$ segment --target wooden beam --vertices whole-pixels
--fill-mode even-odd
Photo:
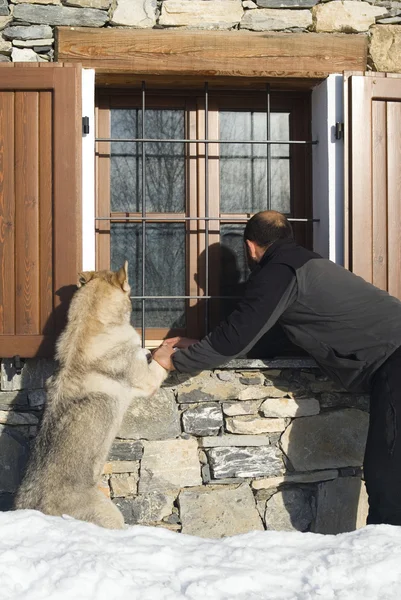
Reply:
[[[200,78],[244,78],[256,80],[263,78],[321,79],[332,73],[341,73],[346,70],[365,70],[367,62],[367,37],[358,35],[346,34],[277,34],[236,31],[155,30],[75,28],[59,27],[57,31],[56,53],[58,61],[80,62],[84,67],[94,68],[107,84],[106,74],[113,75],[115,83],[123,74],[126,83],[130,73],[132,84],[141,76],[185,77]]]

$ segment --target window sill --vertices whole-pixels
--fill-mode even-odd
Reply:
[[[306,357],[284,357],[286,358],[262,359],[236,359],[231,361],[223,367],[219,369],[267,369],[285,369],[318,368],[318,366],[314,359]]]

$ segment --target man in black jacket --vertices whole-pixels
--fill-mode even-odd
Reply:
[[[371,397],[369,430],[364,462],[364,473],[369,500],[368,524],[387,523],[401,526],[401,302],[343,268],[296,244],[293,239],[291,225],[283,215],[274,211],[265,211],[255,215],[246,224],[244,235],[248,258],[252,271],[243,297],[231,315],[201,341],[174,338],[166,341],[154,354],[154,359],[167,369],[193,374],[202,370],[216,368],[247,352],[277,321],[290,340],[308,352],[329,376],[350,391],[369,392]]]

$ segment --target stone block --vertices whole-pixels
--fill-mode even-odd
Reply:
[[[37,389],[44,388],[46,381],[54,372],[55,364],[53,361],[46,359],[27,359],[24,363],[21,374],[17,374],[12,359],[1,359],[1,390],[8,391],[12,391],[26,389]],[[37,60],[33,56],[33,51],[26,50],[26,59],[23,58],[22,50],[14,49],[13,53],[22,60]],[[10,39],[9,29],[3,32],[4,37]],[[16,27],[10,29],[18,29]]]
[[[67,6],[77,7],[84,8],[90,8],[104,10],[108,10],[113,0],[64,0],[63,3]]]
[[[382,72],[401,73],[401,26],[397,25],[380,25],[372,27],[370,41],[369,54],[375,70]]]
[[[335,392],[326,392],[321,394],[320,401],[320,406],[323,408],[355,408],[366,411],[369,411],[370,398],[368,394],[358,394]]]
[[[0,410],[0,424],[15,425],[38,425],[38,417],[30,413],[24,412],[19,412],[11,410]]]
[[[23,40],[15,40],[13,41],[13,45],[14,47],[23,48],[33,48],[35,51],[35,47],[41,48],[44,47],[49,47],[51,48],[54,41],[55,40],[51,38],[49,39],[45,39]]]
[[[86,8],[74,8],[62,6],[43,6],[37,5],[21,4],[14,7],[14,20],[37,24],[44,24],[56,26],[75,26],[102,27],[108,20],[108,16],[107,12],[96,9]]]
[[[121,474],[114,474],[110,476],[110,485],[113,498],[120,497],[131,496],[137,494],[137,489],[139,478],[139,469],[138,472],[134,474],[123,473]]]
[[[344,409],[295,420],[288,426],[281,438],[281,447],[296,471],[304,471],[335,468],[349,466],[361,466],[363,459],[367,433],[369,416],[365,412],[355,409]]]
[[[11,54],[12,60],[14,62],[40,62],[39,56],[33,49],[27,48],[22,49],[14,47]]]
[[[125,439],[143,439],[152,440],[173,438],[181,434],[181,429],[178,408],[175,401],[174,393],[170,390],[165,389],[161,389],[150,398],[138,398],[133,401],[128,410],[125,416],[117,437]]]
[[[276,31],[292,29],[309,29],[312,25],[312,15],[310,10],[268,9],[259,9],[245,12],[240,24],[241,29],[247,29],[257,31]]]
[[[271,419],[256,417],[252,415],[245,415],[247,416],[229,417],[226,420],[226,428],[228,432],[239,434],[258,434],[278,432],[284,431],[286,424],[285,419],[279,418],[273,418]]]
[[[289,488],[276,493],[266,502],[265,519],[266,530],[285,531],[299,531],[303,532],[308,530],[314,517],[311,501],[311,494],[300,488]]]
[[[242,372],[239,378],[239,382],[244,385],[263,385],[264,381],[264,378],[262,374],[255,371],[252,371],[248,372]]]
[[[8,16],[10,11],[9,12],[9,8],[7,0],[0,0],[0,16]]]
[[[317,509],[316,518],[313,527],[314,533],[331,534],[337,534],[351,531],[365,526],[368,512],[368,502],[365,484],[359,478],[351,477],[342,477],[331,481],[323,483],[318,486],[317,501]]]
[[[250,415],[254,415],[258,413],[261,401],[246,401],[242,402],[223,403],[223,411],[225,415],[230,416]]]
[[[290,473],[280,476],[254,480],[251,485],[254,490],[269,489],[275,489],[284,484],[315,483],[334,479],[338,477],[338,470],[332,469],[331,470],[317,471],[309,473]]]
[[[117,0],[117,6],[113,13],[110,21],[112,25],[136,27],[137,28],[152,28],[156,23],[156,11],[157,5],[156,0]]]
[[[177,401],[181,404],[191,403],[210,402],[230,400],[237,400],[241,387],[239,383],[222,381],[208,377],[210,378],[199,380],[191,380],[190,385],[183,385],[178,389],[177,396]]]
[[[238,395],[238,399],[241,401],[254,400],[269,398],[278,398],[292,395],[290,390],[288,386],[284,385],[280,388],[273,385],[267,385],[265,386],[249,386],[241,390]]]
[[[260,408],[261,413],[266,417],[300,417],[316,415],[320,412],[320,406],[318,401],[314,398],[269,398],[263,402]]]
[[[144,442],[144,452],[141,464],[141,469],[139,485],[139,493],[145,493],[155,491],[163,491],[175,490],[180,488],[199,485],[202,483],[200,469],[200,464],[198,456],[198,445],[195,439],[177,439],[175,440],[169,440],[148,442]]]
[[[46,391],[44,390],[29,390],[27,394],[29,406],[33,409],[35,409],[39,410],[43,408],[46,402]]]
[[[0,392],[0,410],[9,410],[17,408],[28,408],[28,397],[26,391],[14,391],[12,392]]]
[[[256,0],[257,5],[262,8],[280,9],[309,8],[313,7],[317,4],[319,0]]]
[[[383,15],[383,8],[370,5],[370,4],[361,0],[356,2],[351,0],[341,1],[337,0],[316,5],[313,9],[313,13],[316,32],[331,32],[356,33],[368,31],[371,26],[375,24],[375,20],[376,16]]]
[[[11,52],[12,46],[11,42],[6,40],[1,36],[0,37],[0,53],[9,55]]]
[[[140,442],[132,441],[124,441],[116,440],[113,444],[110,450],[108,457],[108,461],[139,461],[142,457],[143,451],[143,447]]]
[[[118,498],[113,501],[121,511],[127,524],[142,524],[144,525],[158,522],[172,513],[173,509],[173,505],[176,495],[164,493],[157,491],[146,494],[141,494],[133,498]]]
[[[103,474],[108,474],[129,473],[137,473],[139,468],[139,461],[110,461],[105,464],[103,471]]]
[[[12,16],[10,15],[6,16],[0,16],[0,30],[7,28],[7,27],[12,20]]]
[[[258,435],[229,435],[226,434],[222,436],[200,438],[199,442],[203,448],[226,447],[242,447],[246,446],[253,447],[267,446],[270,445],[270,436]]]
[[[223,425],[223,417],[220,403],[208,403],[195,408],[191,408],[183,412],[182,417],[183,428],[185,432],[197,436],[212,436],[218,434]]]
[[[11,61],[10,57],[3,54],[0,54],[0,62],[11,62]]]
[[[231,372],[233,371],[226,370],[228,371],[215,371],[215,374],[219,380],[227,382],[228,381],[234,381],[235,379],[235,373]]]
[[[61,0],[11,0],[13,4],[28,4],[47,5],[61,5]]]
[[[248,485],[244,484],[234,489],[220,488],[205,488],[193,490],[186,490],[181,492],[178,499],[182,525],[182,533],[207,538],[218,538],[245,533],[256,530],[261,532],[264,528],[256,507],[253,495]]]
[[[19,484],[27,462],[29,451],[29,445],[26,437],[22,435],[14,428],[0,425],[0,492],[12,493],[16,491]]]
[[[230,478],[235,477],[250,477],[275,476],[283,473],[284,467],[281,455],[277,448],[269,446],[262,446],[260,447],[227,447],[211,448],[207,452],[212,475],[214,479]]]
[[[242,3],[243,8],[246,9],[255,9],[257,8],[257,4],[251,0],[243,0]]]
[[[47,38],[45,39],[53,38],[53,32],[51,27],[46,25],[40,26],[18,26],[10,27],[4,30],[3,34],[6,39],[13,40],[25,40]],[[7,361],[8,369],[10,369],[11,361]],[[15,375],[15,370],[12,374]]]
[[[220,0],[216,2],[212,0],[163,0],[161,16],[158,23],[163,26],[180,26],[210,28],[228,29],[239,23],[244,12],[242,7],[241,0]]]

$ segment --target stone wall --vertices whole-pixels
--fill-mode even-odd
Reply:
[[[401,72],[401,0],[332,0],[157,0],[0,0],[0,62],[17,61],[51,61],[54,57],[54,27],[59,25],[70,26],[106,27],[159,28],[243,29],[253,31],[290,32],[358,33],[369,37],[369,63],[372,70],[395,72]]]
[[[227,369],[203,373],[189,380],[174,373],[154,398],[134,401],[112,447],[100,486],[123,511],[127,523],[158,526],[199,536],[218,537],[256,530],[292,530],[336,533],[365,525],[367,506],[364,485],[361,481],[361,468],[368,423],[368,396],[347,394],[325,378],[311,361],[286,359],[281,361],[237,361]],[[16,374],[11,360],[3,360],[1,366],[0,419],[0,503],[3,510],[9,508],[39,422],[45,400],[44,383],[54,367],[50,361],[33,359],[26,361],[21,374]]]

